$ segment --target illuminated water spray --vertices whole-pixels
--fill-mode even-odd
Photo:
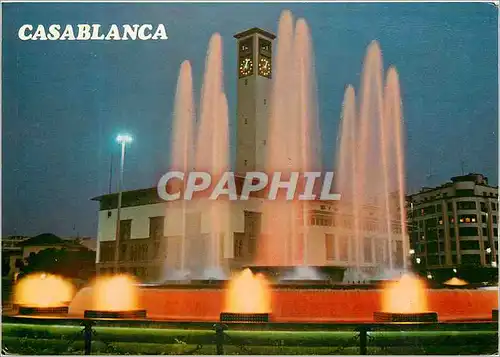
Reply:
[[[404,172],[403,125],[399,81],[396,69],[392,66],[388,71],[384,86],[382,54],[378,43],[374,40],[368,47],[364,63],[358,108],[353,87],[348,86],[345,93],[337,157],[336,180],[336,189],[342,196],[337,217],[340,221],[345,214],[352,219],[353,238],[348,244],[355,247],[351,251],[351,261],[355,262],[358,269],[365,262],[373,263],[372,256],[364,256],[363,251],[369,251],[378,246],[383,246],[379,259],[383,262],[382,267],[392,271],[400,262],[406,269],[406,233],[404,195]],[[385,238],[373,241],[367,227],[376,227],[372,230],[382,234]],[[398,250],[395,246],[396,242],[402,243]],[[368,245],[372,245],[367,250],[363,249]]]
[[[295,25],[291,11],[284,11],[281,15],[279,23],[274,72],[271,94],[271,106],[268,122],[268,148],[266,166],[268,172],[282,172],[283,182],[291,172],[319,171],[321,167],[320,138],[317,114],[316,89],[312,43],[309,29],[305,19],[298,19]],[[276,201],[263,203],[263,222],[261,238],[259,242],[257,264],[262,265],[301,266],[305,267],[309,264],[307,250],[307,238],[309,230],[304,222],[307,217],[304,213],[308,210],[308,204],[298,200],[286,201],[279,195]],[[303,183],[299,182],[298,187]]]
[[[181,65],[177,86],[174,106],[173,121],[173,128],[171,142],[171,152],[170,171],[178,171],[186,173],[192,170],[194,162],[194,123],[195,115],[193,98],[192,69],[189,61],[184,61]],[[188,274],[188,268],[186,260],[186,239],[187,213],[189,201],[182,200],[168,203],[166,213],[166,217],[178,217],[179,221],[180,232],[176,232],[179,239],[178,243],[178,248],[180,260],[178,267],[166,267],[166,272],[173,272],[167,277],[171,279],[184,279]],[[184,186],[179,180],[172,184],[172,191],[176,192]],[[169,225],[171,220],[167,219],[167,225]]]

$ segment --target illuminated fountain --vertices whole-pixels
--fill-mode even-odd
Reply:
[[[310,32],[305,19],[298,19],[295,25],[291,11],[283,11],[279,22],[278,37],[271,97],[271,106],[268,121],[268,148],[266,166],[266,172],[282,172],[281,181],[289,180],[291,172],[321,171],[321,162],[319,124],[317,116],[316,89],[312,43]],[[271,267],[296,267],[296,271],[287,272],[286,279],[319,279],[314,267],[314,257],[308,253],[308,239],[309,230],[306,213],[310,209],[308,201],[298,201],[296,192],[293,200],[288,201],[279,193],[276,201],[264,201],[262,205],[262,230],[258,248],[256,265]],[[305,184],[299,181],[298,188]]]
[[[370,244],[368,251],[376,249],[376,260],[381,269],[387,270],[389,275],[394,275],[394,269],[398,266],[406,269],[406,254],[407,250],[404,199],[405,188],[404,183],[404,152],[401,98],[397,70],[391,66],[387,72],[384,86],[382,54],[378,43],[374,40],[368,47],[364,64],[358,107],[354,87],[348,86],[345,92],[340,130],[338,140],[335,188],[342,196],[335,219],[340,222],[344,216],[352,217],[352,227],[353,235],[347,245],[351,259],[360,274],[364,262],[373,260],[371,256],[364,257],[364,248]],[[376,238],[367,231],[383,233]],[[400,230],[395,231],[395,226],[401,226]]]
[[[382,293],[382,312],[374,312],[374,320],[380,322],[437,322],[437,313],[428,311],[427,300],[427,296],[426,287],[423,281],[415,277],[405,274],[400,280],[387,283]]]
[[[19,307],[19,314],[24,315],[62,314],[68,312],[68,305],[74,294],[74,287],[70,282],[61,277],[55,275],[43,273],[31,274],[20,279],[14,289],[14,304]]]
[[[222,38],[217,32],[210,38],[205,64],[205,69],[200,100],[200,109],[198,125],[194,129],[194,111],[191,67],[188,61],[183,62],[178,79],[173,122],[174,122],[173,139],[171,143],[171,170],[186,173],[195,170],[209,173],[213,183],[218,182],[223,172],[230,171],[229,160],[228,105],[223,85]],[[177,236],[177,240],[169,240],[169,249],[178,250],[181,261],[167,262],[165,280],[199,280],[212,279],[221,280],[226,278],[226,268],[221,265],[224,250],[228,243],[230,229],[229,220],[229,202],[221,200],[210,200],[198,194],[193,201],[182,200],[170,202],[167,208],[167,217],[178,217],[181,222],[181,231],[172,231],[178,222],[166,219],[168,235]],[[201,218],[201,213],[207,213],[210,218],[207,222]]]
[[[146,310],[140,308],[138,297],[140,290],[135,279],[130,276],[123,274],[118,275],[106,276],[99,276],[91,285],[80,290],[72,301],[69,307],[69,315],[76,316],[82,316],[88,318],[146,318]]]
[[[271,292],[269,284],[263,275],[259,274],[253,274],[250,269],[246,269],[241,272],[236,274],[230,281],[227,288],[225,308],[220,317],[220,321],[233,322],[268,322],[271,311]]]
[[[229,161],[228,105],[223,85],[222,37],[217,33],[211,36],[205,66],[205,71],[200,100],[200,118],[197,135],[195,161],[195,170],[208,172],[212,178],[212,184],[219,182],[223,173],[230,170]],[[205,227],[201,226],[201,235],[203,242],[197,247],[202,250],[204,260],[202,278],[223,280],[226,276],[225,269],[221,264],[225,243],[230,238],[229,209],[229,201],[223,200],[212,200],[203,199],[195,201],[200,212],[209,212],[209,224]]]
[[[181,65],[177,86],[174,108],[173,119],[173,127],[171,141],[171,152],[170,171],[178,171],[187,173],[193,169],[194,159],[194,123],[195,115],[193,98],[192,69],[189,61],[184,61]],[[173,233],[180,238],[176,241],[179,254],[180,262],[170,262],[167,258],[165,269],[168,275],[162,278],[169,280],[185,280],[189,274],[186,258],[186,237],[188,229],[187,224],[187,215],[190,201],[183,200],[168,202],[165,217],[178,217],[181,223],[177,226],[182,230]],[[184,185],[177,181],[172,184],[172,191],[177,192]],[[167,229],[170,233],[175,226],[170,227],[170,223],[175,220],[166,220]],[[191,257],[195,259],[201,257]]]

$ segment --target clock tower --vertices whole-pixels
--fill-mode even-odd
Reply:
[[[238,40],[237,53],[237,135],[236,158],[236,173],[242,175],[250,171],[265,171],[265,163],[267,143],[267,120],[270,104],[272,69],[272,42],[276,36],[271,33],[258,28],[253,28],[239,33],[234,36]]]

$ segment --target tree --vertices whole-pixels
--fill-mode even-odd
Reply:
[[[38,272],[45,272],[63,276],[69,278],[87,280],[95,274],[95,252],[85,248],[74,251],[73,250],[49,248],[40,251],[35,254],[30,254],[25,263],[20,268],[20,277],[27,274]]]
[[[9,258],[7,255],[6,259],[2,259],[2,276],[7,276],[9,274],[10,270],[10,263]]]

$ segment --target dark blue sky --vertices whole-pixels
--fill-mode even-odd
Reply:
[[[130,132],[136,138],[127,154],[125,174],[125,189],[152,187],[167,168],[172,107],[179,65],[186,58],[193,63],[196,93],[199,93],[207,44],[212,32],[220,32],[224,42],[225,85],[229,101],[234,144],[236,61],[234,33],[256,26],[276,32],[280,11],[289,8],[299,17],[305,17],[311,28],[314,43],[319,90],[318,94],[325,166],[331,168],[344,86],[350,82],[358,88],[365,49],[372,39],[380,40],[385,65],[394,64],[400,73],[407,133],[407,184],[412,192],[424,185],[437,185],[460,173],[462,159],[465,171],[484,172],[493,184],[497,185],[497,97],[497,10],[489,4],[430,3],[378,4],[112,4],[9,3],[3,5],[3,122],[2,229],[4,235],[17,234],[31,235],[47,231],[60,235],[96,235],[98,205],[89,198],[108,192],[110,156],[113,151],[116,162],[119,147],[114,141],[114,135],[122,129]],[[165,23],[170,38],[166,41],[81,42],[75,41],[19,41],[16,30],[23,24],[54,24],[92,23],[109,24]],[[426,178],[431,166],[433,175]]]

